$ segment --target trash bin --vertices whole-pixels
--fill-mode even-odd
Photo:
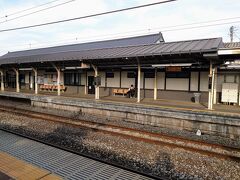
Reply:
[[[200,101],[201,93],[194,93],[195,103],[200,103]]]

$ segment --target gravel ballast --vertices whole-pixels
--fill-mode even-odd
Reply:
[[[126,167],[130,167],[136,170],[159,176],[165,176],[171,179],[240,179],[240,163],[229,159],[221,159],[185,150],[181,148],[174,148],[166,146],[150,144],[123,138],[118,136],[113,136],[84,128],[77,128],[37,119],[29,118],[22,116],[1,112],[0,115],[0,125],[5,128],[14,130],[20,133],[30,135],[41,140],[63,146],[94,157],[97,157],[107,161],[117,163]]]

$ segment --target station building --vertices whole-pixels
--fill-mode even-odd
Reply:
[[[171,100],[192,102],[197,101],[207,104],[209,109],[212,109],[213,104],[222,103],[227,103],[240,104],[239,95],[240,73],[238,66],[238,60],[240,56],[240,43],[224,43],[221,38],[215,38],[191,40],[171,42],[165,42],[161,33],[148,35],[103,41],[60,46],[28,50],[22,51],[10,52],[0,57],[1,91],[7,91],[26,92],[38,94],[54,94],[66,96],[83,97],[88,97],[98,99],[109,97],[126,97],[128,89],[132,84],[136,91],[135,94],[136,101],[139,102],[143,99],[148,98],[154,100]]]

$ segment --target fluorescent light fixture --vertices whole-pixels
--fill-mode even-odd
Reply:
[[[228,65],[227,68],[235,68],[240,69],[240,64],[231,64],[233,65]]]
[[[164,67],[175,66],[179,66],[183,67],[192,66],[192,63],[182,63],[178,64],[160,64],[152,65],[152,67]]]
[[[79,66],[77,67],[67,67],[63,68],[66,70],[70,70],[83,69],[89,69],[91,67],[83,67]]]
[[[20,71],[32,71],[32,68],[19,68]]]

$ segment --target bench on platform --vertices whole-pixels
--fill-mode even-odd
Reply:
[[[112,91],[114,96],[117,95],[123,95],[124,96],[128,94],[129,90],[127,89],[118,88],[114,88]]]
[[[57,91],[58,90],[58,86],[56,85],[40,85],[40,90],[45,91]],[[65,92],[67,88],[63,85],[60,85],[60,91],[61,91]]]

